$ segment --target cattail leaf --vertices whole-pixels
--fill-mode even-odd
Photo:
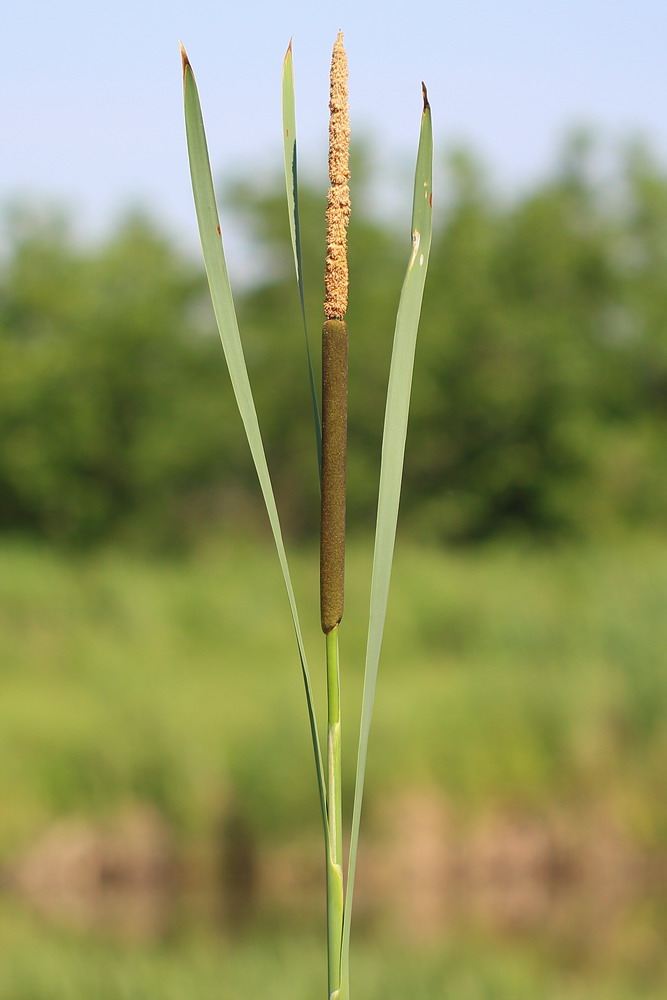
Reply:
[[[226,265],[200,102],[193,72],[186,54],[182,49],[186,134],[193,192],[204,260],[213,307],[235,396],[259,480],[286,588],[298,649],[306,696],[324,827],[327,834],[325,780],[311,685],[302,633],[275,500],[249,379]]]
[[[284,59],[282,81],[282,105],[285,179],[289,222],[297,285],[299,294],[305,342],[317,452],[318,466],[321,476],[321,425],[317,392],[307,327],[302,260],[299,214],[296,124],[292,43],[291,40]]]
[[[371,589],[369,621],[350,848],[343,945],[343,987],[340,998],[347,996],[350,923],[366,762],[377,675],[387,608],[402,479],[416,340],[430,249],[432,228],[432,170],[433,148],[431,115],[425,88],[423,89],[424,102],[416,167],[412,221],[412,250],[401,293],[397,315],[386,404]]]

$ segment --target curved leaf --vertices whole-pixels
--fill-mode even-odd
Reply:
[[[254,462],[270,523],[287,593],[298,649],[306,695],[325,836],[327,832],[324,772],[315,716],[312,691],[301,628],[276,505],[246,365],[228,276],[200,103],[194,75],[186,54],[182,48],[186,133],[193,191],[202,249],[213,307],[235,396]]]

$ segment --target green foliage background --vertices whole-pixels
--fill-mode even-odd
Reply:
[[[404,529],[423,542],[468,542],[505,535],[576,536],[639,526],[663,527],[667,518],[667,465],[664,460],[667,405],[667,173],[642,147],[626,147],[600,167],[595,145],[584,136],[572,136],[548,179],[514,199],[499,197],[477,162],[463,151],[448,158],[420,332],[402,513]],[[79,245],[64,219],[18,210],[5,213],[5,250],[0,269],[0,532],[31,535],[78,547],[109,540],[160,548],[178,548],[213,531],[252,529],[264,520],[227,378],[198,260],[142,216],[129,217],[98,245]],[[302,540],[315,536],[317,483],[297,299],[292,276],[282,180],[229,185],[226,200],[260,264],[258,277],[238,292],[239,314],[276,489],[288,532]],[[397,232],[393,217],[364,209],[372,198],[364,156],[357,157],[350,243],[351,294],[348,318],[351,331],[349,506],[352,532],[373,522],[382,415],[394,318],[406,250],[406,234]],[[302,227],[311,332],[315,341],[320,319],[324,192],[302,182]]]
[[[476,159],[461,151],[439,165],[441,195],[418,347],[396,570],[369,773],[368,843],[377,845],[384,802],[410,788],[437,789],[458,821],[472,828],[506,809],[582,829],[597,814],[662,873],[667,839],[664,645],[667,580],[660,533],[667,527],[667,170],[638,145],[607,155],[582,134],[568,140],[548,178],[516,197],[502,197]],[[196,245],[189,249],[141,214],[128,217],[96,245],[79,241],[68,217],[26,208],[5,210],[0,280],[0,771],[0,882],[17,856],[57,820],[82,816],[104,825],[131,803],[148,803],[163,818],[183,859],[216,859],[221,816],[233,806],[246,822],[258,849],[319,841],[319,823],[302,694],[276,558],[262,547],[266,520],[225,369]],[[665,995],[664,884],[627,902],[612,937],[536,925],[524,939],[452,925],[433,949],[398,948],[396,939],[359,935],[357,976],[364,996],[463,997],[649,1000]],[[7,953],[0,974],[0,998],[219,996],[221,981],[230,996],[315,994],[322,978],[323,952],[312,931],[225,940],[187,921],[147,947],[52,928],[16,906],[3,890],[0,926]],[[318,484],[298,299],[294,286],[282,177],[227,185],[226,204],[256,264],[237,291],[241,326],[281,512],[292,541],[293,568],[309,649],[319,642],[316,558]],[[353,536],[373,525],[383,413],[395,312],[407,254],[409,206],[402,199],[404,227],[376,209],[368,155],[356,154],[351,232],[349,517]],[[361,681],[370,554],[367,537],[349,545],[345,717],[354,727]],[[321,316],[324,188],[302,182],[302,229],[311,334],[315,345]],[[344,761],[347,797],[355,760]],[[324,679],[316,670],[316,696],[321,707]]]

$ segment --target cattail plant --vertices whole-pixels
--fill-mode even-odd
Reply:
[[[347,84],[347,60],[340,32],[333,48],[330,85],[329,166],[330,185],[327,198],[324,322],[322,333],[322,450],[320,552],[320,592],[321,626],[325,636],[328,719],[327,744],[327,796],[329,840],[327,856],[327,926],[329,994],[336,997],[340,988],[340,961],[342,942],[344,899],[342,856],[342,812],[340,682],[338,632],[343,615],[344,599],[348,361],[348,333],[345,321],[348,294],[347,229],[350,215],[349,166],[350,133]]]
[[[413,199],[411,250],[397,312],[384,423],[361,717],[348,858],[343,858],[343,819],[341,795],[341,760],[340,677],[338,637],[344,605],[348,332],[345,318],[348,297],[347,228],[350,215],[349,124],[346,54],[340,32],[333,47],[330,92],[329,160],[330,187],[327,195],[324,322],[322,332],[322,395],[321,418],[310,351],[305,306],[298,205],[298,181],[292,44],[285,55],[282,80],[284,159],[289,223],[305,340],[321,486],[320,583],[321,628],[324,634],[327,693],[326,762],[321,748],[306,653],[282,533],[246,365],[227,272],[201,109],[193,72],[185,51],[181,46],[187,143],[196,212],[212,303],[234,391],[262,491],[287,592],[305,690],[325,841],[328,980],[328,1000],[350,1000],[349,954],[350,926],[368,743],[389,590],[401,486],[417,331],[430,250],[432,217],[432,135],[430,111],[425,88],[422,83],[423,105]],[[343,880],[347,859],[347,885]]]

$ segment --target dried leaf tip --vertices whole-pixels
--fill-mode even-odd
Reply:
[[[350,215],[349,168],[350,127],[349,118],[347,59],[343,41],[343,32],[339,31],[333,48],[330,79],[329,165],[330,185],[327,198],[326,221],[327,220],[324,312],[327,319],[343,319],[347,308],[348,282],[347,247],[347,227]]]
[[[182,61],[182,66],[184,78],[188,67],[192,69],[185,49],[182,42],[179,41],[180,52]]]
[[[292,57],[293,43],[293,38],[291,38],[285,54],[284,61],[286,63],[288,59]]]
[[[427,89],[425,83],[422,81],[421,85],[422,89],[422,93],[424,105],[423,110],[425,112],[430,109],[430,105],[428,99]]]

